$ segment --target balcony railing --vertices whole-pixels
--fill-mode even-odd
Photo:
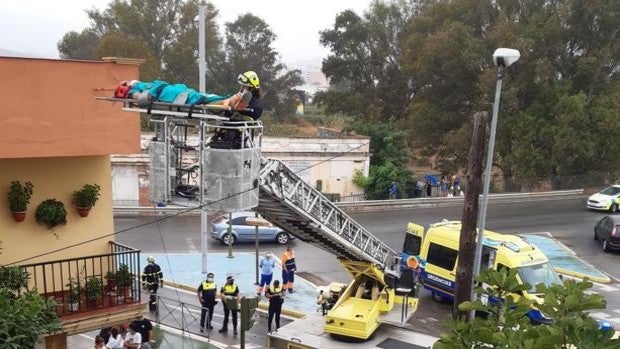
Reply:
[[[56,313],[61,317],[119,305],[137,303],[141,301],[141,294],[139,278],[140,272],[140,251],[114,242],[109,242],[111,253],[88,256],[24,265],[19,266],[29,274],[28,289],[36,289],[41,294],[49,299],[53,299],[57,304]]]

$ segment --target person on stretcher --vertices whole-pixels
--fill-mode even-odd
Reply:
[[[183,84],[170,84],[164,81],[156,80],[149,82],[144,82],[136,80],[126,81],[121,82],[116,88],[114,95],[115,98],[128,98],[137,100],[139,106],[147,106],[150,102],[155,101],[177,104],[197,105],[204,104],[222,105],[238,111],[243,115],[251,118],[255,120],[261,116],[262,110],[258,102],[261,94],[259,76],[253,71],[248,71],[239,75],[237,81],[241,86],[239,91],[230,97],[207,93],[201,93],[190,88]],[[246,109],[251,109],[251,111],[246,111]]]

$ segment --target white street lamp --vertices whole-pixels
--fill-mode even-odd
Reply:
[[[486,162],[483,189],[482,203],[479,211],[478,218],[477,240],[474,260],[472,284],[471,300],[475,301],[477,296],[474,291],[475,279],[478,275],[480,270],[483,236],[485,229],[486,216],[488,204],[488,199],[491,175],[498,115],[503,75],[504,69],[508,67],[519,60],[520,54],[518,50],[507,48],[497,48],[493,55],[493,61],[497,68],[497,77],[495,98],[493,106],[493,111],[489,143]],[[474,319],[475,313],[473,310],[470,314],[470,319]]]
[[[199,37],[198,49],[199,51],[199,89],[201,93],[205,93],[206,89],[206,63],[205,54],[206,48],[205,27],[207,6],[204,0],[199,5],[198,23]],[[207,259],[208,249],[207,237],[208,231],[208,220],[206,206],[203,199],[204,193],[201,185],[200,203],[201,207],[200,235],[201,237],[201,270],[204,275],[208,273]],[[204,157],[204,148],[201,143],[200,152],[200,157]],[[200,167],[200,174],[201,182],[204,174],[202,166]],[[201,134],[203,128],[201,125]]]

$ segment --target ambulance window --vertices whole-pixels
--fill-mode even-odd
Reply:
[[[453,270],[455,265],[458,254],[458,251],[437,244],[431,243],[429,249],[427,259],[427,264],[431,264],[447,270]]]
[[[419,255],[420,253],[421,238],[418,236],[411,234],[407,233],[405,237],[404,245],[403,246],[403,250],[406,254],[411,255]]]

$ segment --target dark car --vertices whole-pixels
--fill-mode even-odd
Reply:
[[[612,249],[620,249],[620,219],[613,216],[604,216],[596,225],[594,229],[594,239],[599,241],[601,243],[603,251],[607,252]]]
[[[273,242],[284,245],[290,242],[295,237],[290,235],[285,231],[260,217],[256,218],[254,212],[234,212],[230,218],[228,214],[220,216],[214,220],[211,226],[211,237],[218,240],[223,244],[234,244],[238,242],[251,242],[255,241],[256,225],[259,224],[258,236],[259,234],[259,241],[269,242]],[[229,219],[232,226],[232,235],[228,234]]]

